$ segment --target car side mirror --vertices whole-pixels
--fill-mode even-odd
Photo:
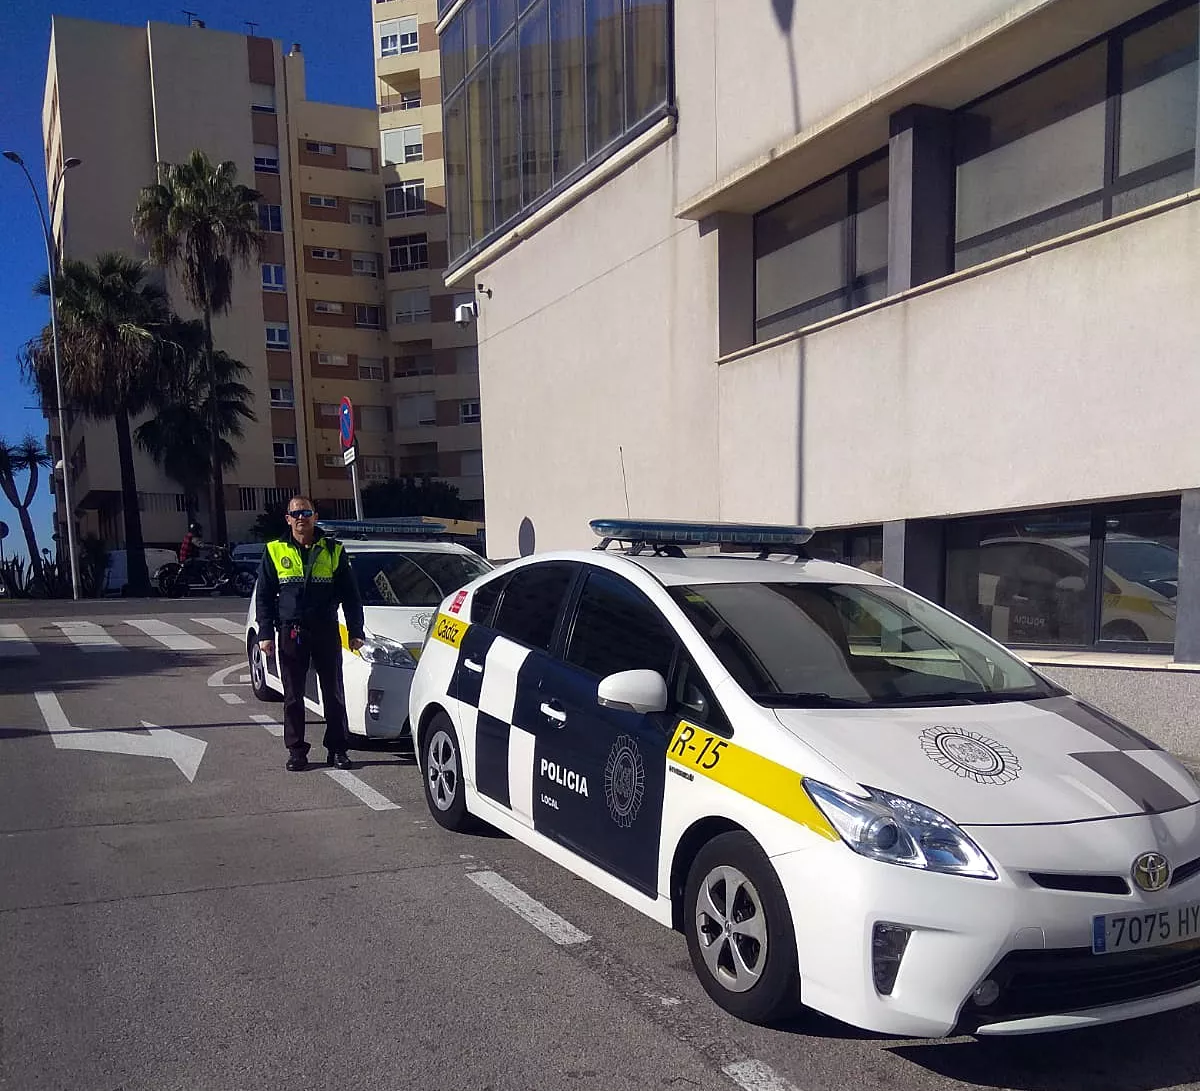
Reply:
[[[599,683],[597,693],[598,704],[605,707],[646,714],[665,711],[668,699],[666,682],[660,673],[652,670],[630,670],[609,675]]]

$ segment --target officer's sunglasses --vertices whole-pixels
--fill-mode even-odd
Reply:
[[[302,509],[292,509],[287,512],[287,516],[290,518],[306,518],[311,517],[315,514],[313,509],[309,508]]]

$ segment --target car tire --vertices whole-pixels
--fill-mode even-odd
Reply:
[[[767,856],[752,837],[741,830],[722,834],[705,844],[692,863],[685,888],[684,927],[693,968],[706,992],[722,1009],[749,1023],[770,1024],[795,1015],[800,1008],[800,979],[792,919],[783,889]]]
[[[1146,633],[1134,623],[1122,620],[1112,622],[1102,628],[1101,633],[1101,640],[1146,642],[1147,638]]]
[[[420,766],[427,805],[435,821],[444,828],[458,832],[464,832],[476,827],[476,820],[467,812],[462,771],[463,764],[460,745],[452,723],[444,712],[438,712],[429,723],[424,733]]]
[[[268,686],[265,673],[265,666],[257,637],[252,635],[248,643],[248,659],[252,692],[259,701],[266,702],[278,702],[282,700],[282,695]]]

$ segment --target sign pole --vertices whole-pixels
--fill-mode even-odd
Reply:
[[[353,405],[349,397],[342,397],[340,407],[340,433],[345,463],[350,470],[356,516],[359,522],[364,520],[363,508],[356,463],[356,448]]]
[[[358,521],[363,521],[364,517],[362,501],[357,470],[357,465],[356,460],[350,463],[350,469],[355,505],[356,517]]]

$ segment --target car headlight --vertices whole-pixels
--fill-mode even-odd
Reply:
[[[420,644],[407,645],[389,638],[368,633],[364,644],[358,654],[368,663],[411,669],[415,669],[420,650]]]
[[[867,787],[868,799],[852,796],[816,781],[805,779],[802,784],[814,802],[831,823],[848,846],[856,852],[872,859],[918,869],[969,877],[996,879],[997,874],[984,853],[961,829],[939,812],[911,800]]]

